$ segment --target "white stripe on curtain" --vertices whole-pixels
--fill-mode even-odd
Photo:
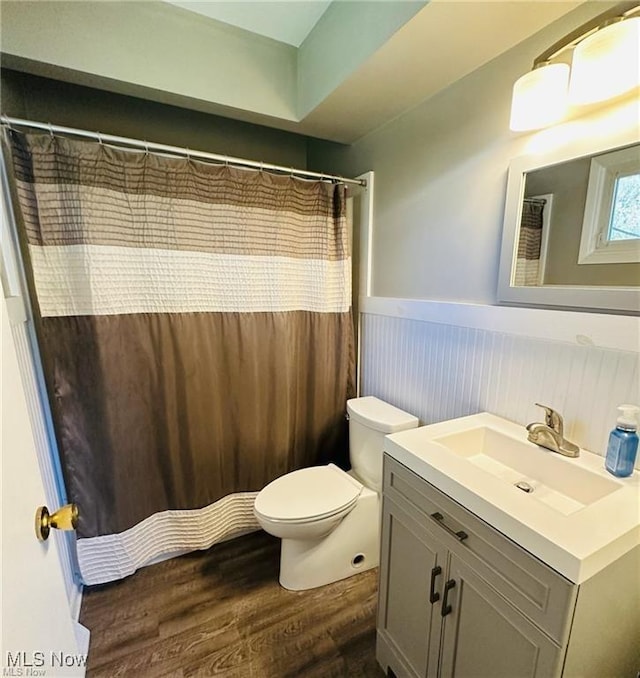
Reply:
[[[514,279],[514,286],[524,286],[537,285],[539,282],[539,273],[540,259],[534,259],[518,258],[516,265]]]
[[[85,585],[95,585],[119,579],[134,573],[138,568],[179,552],[206,549],[216,543],[260,528],[252,510],[257,492],[231,494],[210,505],[200,509],[182,510],[172,510],[156,513],[124,532],[81,539],[77,542],[78,557]]]
[[[234,312],[267,312],[306,311],[326,313],[347,313],[351,304],[351,259],[321,260],[276,256],[229,255],[208,252],[94,245],[46,246],[29,245],[40,311],[43,317],[143,313]]]

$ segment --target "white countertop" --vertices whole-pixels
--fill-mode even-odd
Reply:
[[[385,439],[385,452],[538,558],[576,584],[582,583],[640,543],[640,475],[637,470],[628,478],[616,478],[604,469],[604,458],[582,449],[579,458],[567,458],[527,442],[525,427],[487,413],[483,413],[392,434]],[[487,427],[517,440],[518,453],[522,454],[523,444],[532,448],[532,454],[554,454],[553,471],[562,474],[565,464],[568,477],[575,466],[618,485],[610,493],[567,514],[543,503],[466,459],[452,452],[434,439],[475,427]]]

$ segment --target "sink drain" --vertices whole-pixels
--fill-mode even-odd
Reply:
[[[534,488],[528,482],[524,481],[520,481],[514,484],[519,489],[527,493],[530,493],[534,491]]]

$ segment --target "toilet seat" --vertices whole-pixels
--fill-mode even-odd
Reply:
[[[254,508],[256,513],[273,522],[294,523],[305,523],[325,519],[344,511],[354,505],[363,489],[363,485],[333,464],[325,466],[307,468],[285,474],[268,484],[256,497]]]

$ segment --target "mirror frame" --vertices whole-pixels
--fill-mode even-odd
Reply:
[[[503,304],[554,307],[630,313],[640,316],[640,287],[621,287],[557,285],[535,286],[517,286],[513,284],[515,270],[522,204],[526,173],[535,170],[591,155],[598,154],[640,142],[640,131],[636,128],[617,133],[604,139],[580,139],[551,152],[518,157],[509,164],[498,282],[498,301]]]

